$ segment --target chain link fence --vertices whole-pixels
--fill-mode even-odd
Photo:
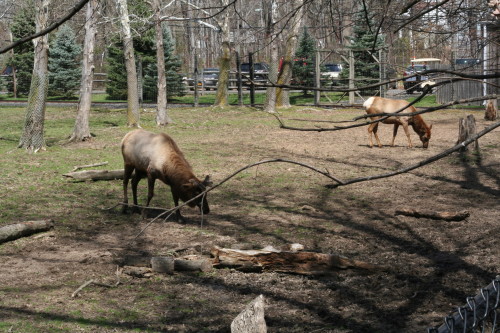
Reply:
[[[452,313],[444,318],[444,324],[438,327],[429,328],[427,333],[467,333],[482,332],[495,333],[500,331],[499,307],[500,305],[500,276],[498,276],[486,287],[481,289],[479,293],[473,297],[468,297],[464,306],[459,307]]]

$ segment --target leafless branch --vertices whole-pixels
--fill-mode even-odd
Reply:
[[[400,13],[401,15],[405,13],[416,4],[420,2],[420,0],[414,0],[412,1],[403,8]]]
[[[58,20],[45,29],[29,36],[24,37],[9,45],[5,47],[0,49],[0,54],[4,53],[19,45],[46,34],[54,30],[72,17],[82,9],[86,5],[89,0],[82,0],[76,4],[71,10],[68,14]]]
[[[435,5],[421,12],[414,16],[409,19],[395,30],[394,33],[396,33],[403,28],[412,22],[416,20],[426,14],[442,6],[446,3],[450,1],[451,0],[443,0]]]

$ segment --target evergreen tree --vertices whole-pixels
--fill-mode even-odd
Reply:
[[[292,75],[294,79],[295,83],[303,86],[314,87],[314,72],[315,70],[314,61],[316,54],[316,50],[315,41],[313,37],[309,34],[305,27],[299,41],[299,45],[298,45],[292,69]],[[307,89],[302,92],[306,95],[307,93]]]
[[[179,57],[175,53],[175,41],[169,28],[165,23],[163,26],[163,37],[166,79],[167,83],[167,97],[176,96],[185,96],[185,87],[182,76],[179,72],[181,67],[182,62]],[[144,71],[144,83],[145,91],[151,92],[151,99],[155,99],[157,95],[157,66],[155,62],[148,64]]]
[[[116,100],[127,100],[127,77],[124,62],[124,56],[122,42],[117,40],[117,38],[115,38],[114,42],[110,45],[108,49],[107,66],[107,77],[108,81],[106,85],[106,92],[108,95],[107,99]]]
[[[150,101],[156,100],[157,94],[157,74],[156,55],[154,37],[154,30],[148,30],[148,32],[139,37],[134,38],[134,48],[137,59],[141,62],[143,69],[143,90],[145,93],[144,99]],[[106,90],[109,99],[126,99],[127,95],[127,88],[126,77],[123,54],[123,48],[120,41],[117,38],[108,49],[108,62],[107,66],[108,82],[106,86]],[[175,49],[175,42],[169,28],[165,24],[164,29],[164,44],[165,64],[168,96],[183,96],[185,92],[182,76],[179,72],[182,63],[179,57],[174,53]]]
[[[17,95],[28,95],[30,88],[34,59],[34,47],[32,42],[28,42],[15,47],[13,56],[10,57],[7,64],[13,68],[16,72],[17,86]],[[14,17],[13,22],[10,28],[13,36],[13,40],[16,41],[24,37],[31,35],[35,33],[35,15],[34,6],[26,6]],[[10,81],[7,88],[10,93],[14,92],[13,82]]]
[[[80,62],[78,58],[81,54],[81,47],[77,44],[74,32],[68,25],[63,25],[58,31],[55,38],[52,43],[50,48],[49,65],[49,94],[53,96],[63,96],[63,98],[69,98],[74,96],[80,84],[81,70]]]
[[[378,57],[378,50],[384,46],[385,42],[384,37],[380,34],[376,36],[374,32],[371,31],[365,18],[361,13],[355,16],[353,31],[353,35],[351,39],[351,43],[348,47],[353,50],[355,73],[355,87],[361,87],[373,84],[378,83],[380,68],[378,64],[371,54],[374,53],[374,55]],[[348,78],[350,69],[348,64],[344,63],[343,65],[344,69],[340,75],[340,77],[344,79]],[[368,90],[363,90],[363,93],[372,95],[376,93],[378,89],[372,89]],[[371,17],[368,22],[371,27],[375,26]],[[368,78],[365,80],[358,78]]]
[[[123,44],[119,37],[116,37],[108,49],[108,60],[107,67],[108,81],[106,85],[106,91],[108,95],[108,99],[112,99],[127,100],[127,76],[123,48]],[[136,57],[136,61],[141,63],[143,69],[143,73],[147,71],[151,64],[155,63],[154,36],[153,31],[151,30],[141,36],[137,36],[133,39],[134,51]],[[146,99],[150,99],[149,87],[144,86],[144,90],[147,94]]]

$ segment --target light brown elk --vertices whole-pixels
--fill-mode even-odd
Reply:
[[[393,135],[391,143],[391,146],[394,146],[395,137],[396,137],[399,126],[402,125],[408,140],[408,146],[409,148],[413,147],[410,135],[409,127],[410,125],[419,136],[424,148],[428,147],[431,136],[431,131],[432,125],[428,126],[420,115],[414,115],[412,116],[391,116],[381,122],[385,124],[394,124]],[[379,97],[370,97],[363,104],[368,114],[393,113],[408,105],[409,103],[403,100],[397,100]],[[372,133],[374,135],[378,145],[381,149],[382,145],[377,134],[379,122],[370,124],[368,127],[369,139],[369,146],[373,148]],[[412,106],[411,106],[401,112],[406,113],[416,112],[416,109]],[[381,116],[369,117],[373,121],[381,118]]]
[[[122,140],[121,145],[125,171],[123,183],[124,199],[124,203],[128,205],[128,197],[127,192],[128,182],[131,177],[132,190],[134,205],[138,206],[137,199],[137,186],[140,180],[146,177],[148,180],[148,194],[146,207],[148,206],[154,194],[154,187],[156,179],[159,179],[166,184],[170,186],[175,206],[178,206],[179,199],[185,202],[190,200],[203,192],[211,183],[208,175],[203,182],[195,176],[190,165],[176,144],[171,137],[164,133],[157,134],[140,129],[129,132]],[[198,198],[187,204],[192,207],[198,206],[204,214],[209,214],[209,207],[206,195]],[[176,215],[178,221],[185,221],[178,208]],[[128,207],[124,205],[123,210],[125,213]]]

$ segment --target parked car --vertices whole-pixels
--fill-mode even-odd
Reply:
[[[342,64],[339,64],[336,63],[332,64],[325,64],[321,66],[321,85],[324,86],[331,86],[338,85],[339,83],[339,76],[342,71]]]
[[[202,75],[201,79],[198,83],[198,86],[203,88],[207,90],[214,89],[214,91],[217,87],[218,80],[219,76],[219,69],[217,68],[205,68],[202,73]]]
[[[259,62],[253,64],[254,72],[255,75],[266,75],[267,78],[267,76],[269,72],[269,68],[268,64]],[[250,63],[242,63],[241,66],[241,72],[244,73],[249,73],[250,71]]]
[[[197,87],[208,90],[217,88],[217,86],[219,75],[219,68],[205,68],[198,74],[198,78]],[[184,77],[185,84],[189,87],[190,90],[194,90],[194,77]]]
[[[253,64],[254,74],[254,82],[259,83],[266,83],[268,79],[269,72],[269,68],[268,64],[262,62],[258,62]],[[250,63],[242,63],[241,66],[241,73],[249,78],[250,68]],[[246,78],[243,78],[243,83],[247,85],[249,84]]]
[[[337,79],[342,71],[342,65],[340,64],[325,64],[323,66],[325,70],[321,72],[321,76],[327,79]]]
[[[432,76],[426,75],[421,75],[419,74],[426,70],[431,69],[438,63],[442,61],[437,58],[422,58],[411,60],[411,65],[408,66],[402,75],[405,77],[403,82],[404,88],[408,94],[412,94],[415,91],[423,91],[425,85],[433,83],[431,82]]]

